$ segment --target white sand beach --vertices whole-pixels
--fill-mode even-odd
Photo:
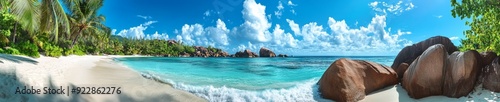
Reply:
[[[169,84],[162,83],[144,78],[136,71],[114,62],[112,59],[118,57],[131,57],[129,56],[70,56],[57,58],[49,57],[32,58],[16,56],[0,54],[0,83],[0,102],[28,102],[65,101],[88,102],[135,102],[139,101],[156,102],[162,102],[166,101],[170,102],[183,101],[194,102],[203,101],[207,101],[188,92],[172,88]],[[482,102],[500,101],[500,94],[483,89],[479,86],[468,96],[457,98],[451,98],[443,96],[433,96],[420,99],[414,99],[409,97],[404,89],[399,85],[394,85],[372,93],[366,96],[361,102],[453,102],[463,102],[467,101]],[[121,87],[122,94],[76,94],[70,93],[69,95],[63,94],[48,95],[40,94],[15,94],[17,87],[24,88],[24,86],[30,87],[32,86],[36,89],[43,89],[44,87],[57,88],[61,86],[64,88],[68,87]]]
[[[0,102],[31,102],[66,101],[89,102],[144,102],[162,102],[166,101],[170,102],[183,101],[196,102],[205,100],[190,93],[172,88],[172,86],[144,78],[138,72],[112,61],[114,57],[125,57],[123,56],[71,56],[56,58],[43,56],[35,59],[31,58],[1,54],[0,57],[0,86]],[[121,87],[121,94],[73,94],[67,87],[73,88],[74,87]],[[17,87],[23,88],[27,86],[29,90],[32,85],[34,89],[41,89],[43,93],[44,87],[53,88],[58,88],[62,87],[65,91],[69,91],[69,94],[19,94],[15,94]]]

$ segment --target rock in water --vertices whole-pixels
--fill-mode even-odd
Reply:
[[[272,51],[266,48],[262,47],[259,52],[260,57],[276,57],[276,54]]]
[[[483,78],[483,82],[482,84],[484,89],[485,89],[496,92],[500,92],[500,68],[499,57],[498,57],[492,61],[492,63],[485,67],[483,73],[482,71]]]
[[[363,99],[369,93],[387,86],[397,84],[397,75],[395,71],[388,67],[375,63],[366,61],[358,60],[351,60],[342,58],[338,60],[331,64],[329,68],[325,72],[321,78],[319,82],[319,90],[324,98],[331,99],[341,102],[348,102],[357,101]]]
[[[243,50],[245,51],[240,51],[235,54],[235,57],[243,57],[247,58],[258,57],[258,55],[257,55],[253,52],[249,50]]]
[[[435,45],[436,44],[440,44],[444,45],[445,50],[450,54],[456,51],[458,51],[457,47],[455,46],[454,45],[449,38],[441,36],[435,36],[420,42],[412,45],[413,46],[407,46],[400,51],[393,62],[394,63],[390,66],[395,70],[397,70],[397,69],[401,63],[406,63],[410,64],[427,49],[431,46]],[[397,74],[401,74],[403,73],[399,73]],[[403,77],[401,76],[400,76],[398,77]]]
[[[412,62],[403,76],[402,83],[403,86],[407,91],[410,97],[418,99],[421,98],[434,95],[442,95],[443,91],[442,89],[443,83],[443,72],[448,55],[445,46],[441,44],[437,44],[432,46],[425,50],[419,58]]]
[[[457,51],[448,56],[447,62],[447,66],[446,64],[445,70],[443,90],[443,95],[456,98],[461,97],[467,95],[474,89],[476,80],[478,75],[478,73],[480,70],[478,62],[476,58],[480,54],[476,51],[472,51],[462,52]]]

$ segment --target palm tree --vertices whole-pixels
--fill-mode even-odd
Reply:
[[[53,37],[52,36],[53,40],[57,43],[58,42],[59,34],[59,25],[60,23],[63,27],[61,28],[65,28],[62,30],[68,33],[69,33],[70,30],[69,21],[61,4],[59,1],[60,0],[42,0],[42,2],[40,8],[41,12],[40,21],[41,19],[40,31],[47,32],[51,32]]]
[[[15,16],[17,23],[15,23],[13,31],[11,35],[11,39],[10,42],[15,43],[15,42],[17,31],[18,24],[20,24],[22,28],[30,33],[30,34],[34,32],[38,29],[39,25],[38,20],[39,22],[39,18],[38,16],[39,14],[37,6],[38,5],[37,0],[2,0],[0,3],[1,8],[0,9],[6,9]]]
[[[58,33],[59,24],[61,24],[67,28],[66,31],[69,32],[69,23],[62,6],[59,0],[42,0],[41,4],[36,0],[2,0],[0,3],[1,9],[8,9],[11,13],[15,15],[18,22],[17,24],[16,22],[11,37],[11,42],[15,42],[17,29],[18,24],[20,24],[24,30],[28,31],[30,35],[39,29],[40,27],[40,31],[47,32],[52,32],[55,41],[57,42],[58,40],[59,31]]]
[[[72,26],[71,29],[72,34],[71,35],[72,39],[72,43],[70,47],[71,48],[74,46],[80,36],[93,36],[98,37],[99,34],[105,34],[108,28],[103,24],[101,23],[105,21],[105,17],[102,15],[97,15],[97,12],[99,8],[103,6],[103,1],[101,0],[67,0],[65,4],[66,4],[66,7],[69,7],[71,12],[71,17],[69,18]]]

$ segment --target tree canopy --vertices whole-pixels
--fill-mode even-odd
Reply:
[[[457,0],[451,0],[451,4],[453,8],[451,11],[453,17],[458,17],[462,19],[467,19],[465,24],[471,27],[469,30],[464,31],[464,33],[467,38],[462,40],[462,45],[460,46],[461,50],[468,50],[489,51],[493,51],[500,55],[500,0],[462,0],[460,4]]]

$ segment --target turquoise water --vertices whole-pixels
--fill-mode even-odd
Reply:
[[[210,101],[326,101],[320,97],[317,91],[317,82],[331,63],[340,58],[358,59],[371,61],[383,64],[388,66],[392,64],[394,57],[300,57],[278,58],[176,58],[154,57],[132,57],[128,58],[121,58],[115,59],[119,62],[149,76],[153,76],[173,84],[175,88],[191,92]]]

